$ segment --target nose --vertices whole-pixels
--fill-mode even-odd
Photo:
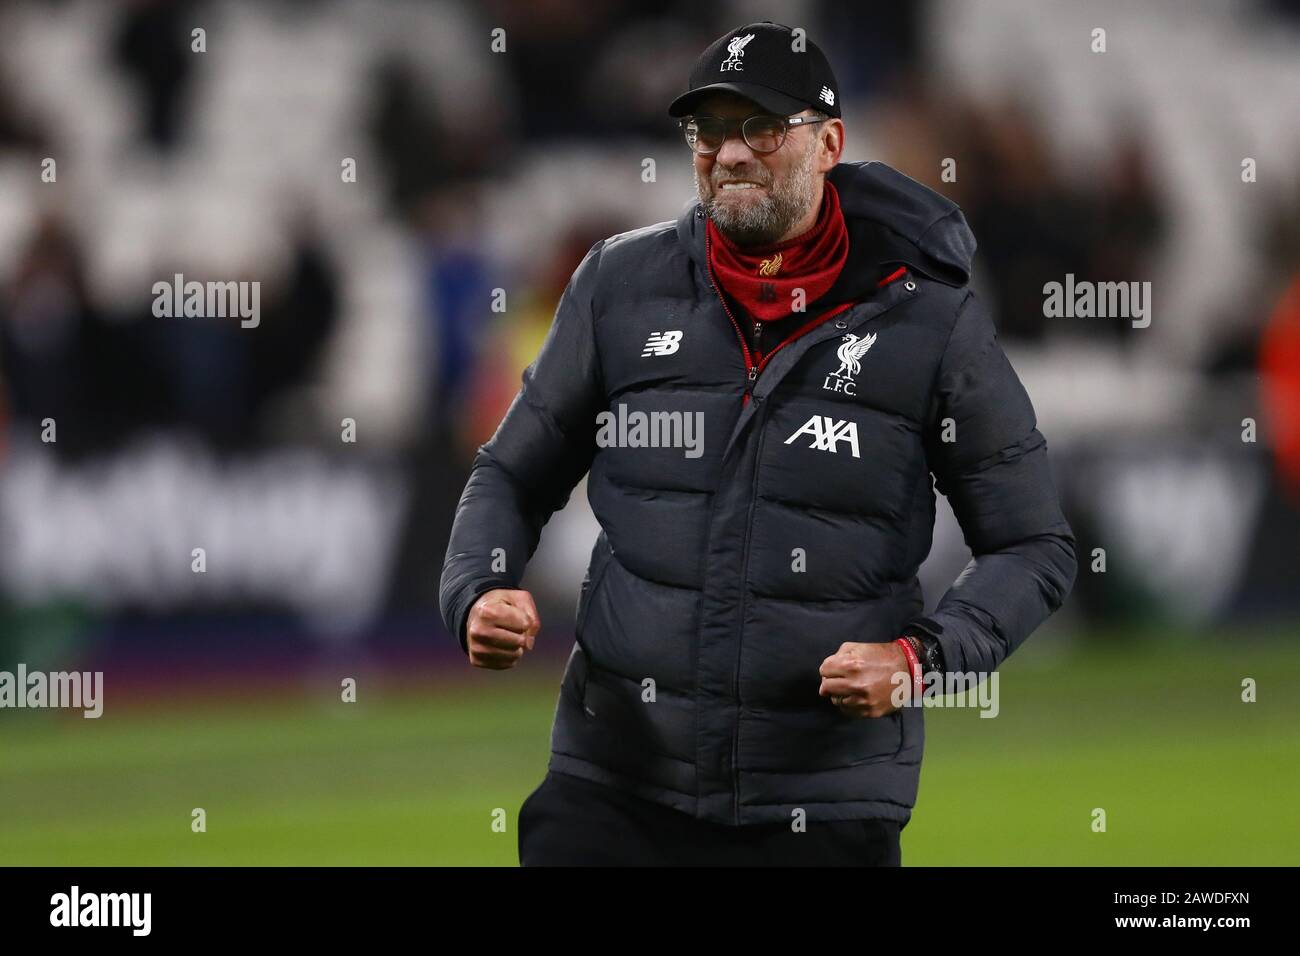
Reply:
[[[729,134],[714,157],[715,161],[726,167],[734,167],[745,163],[754,161],[756,157],[738,130]]]

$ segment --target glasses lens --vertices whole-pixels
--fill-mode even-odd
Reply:
[[[772,152],[781,146],[785,133],[785,125],[779,117],[759,115],[748,117],[743,126],[744,139],[754,152]]]
[[[712,153],[720,149],[726,134],[726,129],[724,121],[715,117],[694,117],[684,126],[687,144],[695,151],[701,153]]]

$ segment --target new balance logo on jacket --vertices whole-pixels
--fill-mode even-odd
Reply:
[[[647,357],[652,355],[663,356],[675,353],[679,348],[684,332],[676,330],[662,332],[652,332],[648,339],[642,352],[642,357]]]

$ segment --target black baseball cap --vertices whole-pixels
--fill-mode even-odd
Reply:
[[[668,112],[671,117],[685,116],[692,112],[699,101],[714,91],[730,91],[751,99],[765,109],[780,115],[790,115],[808,108],[818,109],[833,117],[841,117],[838,85],[825,54],[810,40],[802,36],[802,49],[795,49],[795,37],[791,27],[762,20],[730,31],[711,43],[697,61],[690,74],[688,91],[673,100]]]

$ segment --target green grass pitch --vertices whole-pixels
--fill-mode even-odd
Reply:
[[[335,687],[256,690],[114,710],[108,685],[105,716],[97,721],[64,714],[0,711],[0,865],[515,865],[517,807],[544,774],[558,675],[551,663],[507,673],[468,672],[463,679],[416,685],[361,679],[357,704],[339,704]],[[918,807],[903,834],[904,865],[1300,865],[1300,634],[1279,634],[1268,640],[1236,633],[1184,641],[1114,637],[1104,650],[1080,651],[1058,641],[1031,642],[1007,662],[1000,675],[1000,716],[990,721],[971,709],[930,710]],[[1258,702],[1241,702],[1241,681],[1248,676],[1258,682]],[[191,809],[207,811],[207,833],[191,833]],[[1106,812],[1106,833],[1092,832],[1093,808]],[[506,832],[493,831],[493,811],[503,810]]]

